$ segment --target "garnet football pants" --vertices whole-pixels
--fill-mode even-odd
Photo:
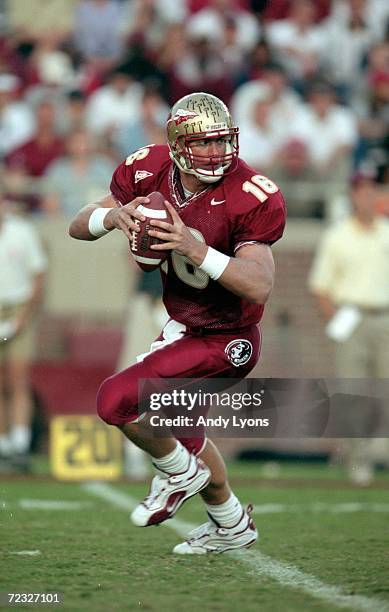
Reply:
[[[163,330],[161,335],[151,346],[150,352],[138,357],[138,363],[106,379],[99,389],[97,400],[97,410],[100,417],[108,424],[119,426],[136,421],[142,412],[139,406],[139,396],[138,381],[145,379],[161,379],[192,378],[198,380],[206,378],[245,378],[258,361],[260,350],[260,329],[255,325],[237,333],[217,333],[206,335],[196,335],[178,322],[170,320]],[[190,452],[198,453],[204,447],[205,433],[203,428],[200,432],[196,429],[196,437],[177,437]],[[174,427],[171,432],[174,436]]]

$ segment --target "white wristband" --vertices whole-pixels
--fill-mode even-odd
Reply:
[[[211,247],[208,247],[207,253],[204,259],[199,268],[204,271],[209,275],[212,280],[218,280],[225,270],[230,260],[230,257],[216,250]]]
[[[89,231],[92,235],[96,237],[100,237],[106,234],[110,231],[104,225],[104,220],[106,216],[113,208],[96,208],[91,214],[89,218],[88,227]]]

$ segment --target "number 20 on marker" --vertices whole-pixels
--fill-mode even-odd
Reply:
[[[113,480],[121,476],[122,437],[118,429],[109,427],[93,415],[68,415],[54,417],[51,422],[50,433],[50,457],[53,476],[62,480],[75,480],[94,479]]]

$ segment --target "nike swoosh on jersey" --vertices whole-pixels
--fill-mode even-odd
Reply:
[[[217,201],[213,198],[212,197],[211,204],[213,206],[215,206],[221,204],[225,202],[225,200]]]

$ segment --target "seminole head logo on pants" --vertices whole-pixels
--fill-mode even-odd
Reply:
[[[250,359],[252,355],[253,349],[251,342],[244,339],[237,339],[230,342],[225,348],[225,352],[229,360],[233,365],[238,367],[246,364]]]

